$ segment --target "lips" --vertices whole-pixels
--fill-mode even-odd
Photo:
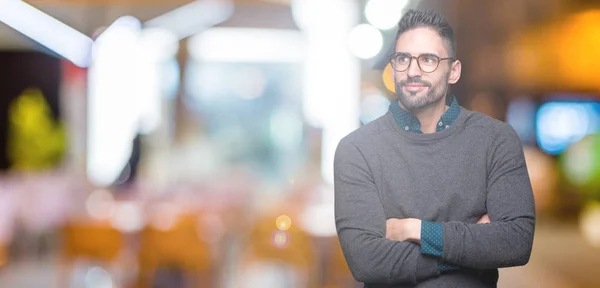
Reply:
[[[428,86],[426,86],[422,84],[408,84],[404,85],[404,87],[407,91],[414,92],[419,91],[427,87]]]

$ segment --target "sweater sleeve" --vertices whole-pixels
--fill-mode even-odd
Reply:
[[[452,222],[442,223],[443,235],[443,260],[450,263],[465,267],[480,269],[495,269],[505,267],[525,265],[529,260],[534,237],[535,215],[534,199],[521,143],[515,131],[508,124],[503,123],[496,133],[488,158],[487,197],[486,204],[487,212],[491,220],[490,224],[473,224],[458,222]]]
[[[371,170],[360,150],[351,142],[344,138],[337,147],[334,160],[335,216],[336,227],[342,249],[349,267],[355,279],[360,282],[395,284],[410,283],[414,284],[439,275],[438,265],[441,260],[421,254],[419,245],[408,242],[391,241],[385,238],[386,220],[382,204],[380,200]]]

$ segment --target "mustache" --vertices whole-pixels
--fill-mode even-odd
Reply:
[[[414,78],[409,78],[405,80],[400,81],[396,84],[399,86],[402,86],[412,84],[417,84],[429,87],[431,87],[431,83],[429,82],[416,77],[412,77]]]

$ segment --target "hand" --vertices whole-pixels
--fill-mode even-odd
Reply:
[[[421,220],[412,218],[401,219],[395,218],[391,218],[386,221],[386,239],[396,241],[408,241],[418,243],[420,243],[421,225]]]
[[[486,224],[491,223],[491,220],[487,214],[483,215],[477,222],[477,224]]]

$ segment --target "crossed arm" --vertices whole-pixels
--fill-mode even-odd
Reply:
[[[396,218],[391,218],[386,221],[386,239],[397,241],[409,241],[417,244],[421,244],[422,231],[421,227],[423,226],[422,220],[413,218],[400,219]],[[491,222],[489,215],[485,214],[475,224],[487,224]]]
[[[519,139],[515,135],[501,140],[494,148],[488,182],[487,212],[492,222],[486,224],[454,222],[437,223],[441,228],[443,240],[443,247],[441,255],[433,256],[422,251],[420,243],[420,229],[422,221],[418,219],[386,219],[371,171],[361,151],[351,141],[343,141],[339,143],[334,162],[336,227],[345,257],[354,276],[359,282],[396,284],[401,283],[415,283],[440,275],[440,265],[447,264],[478,269],[492,269],[524,265],[528,262],[532,247],[535,216],[533,196],[521,145]]]

